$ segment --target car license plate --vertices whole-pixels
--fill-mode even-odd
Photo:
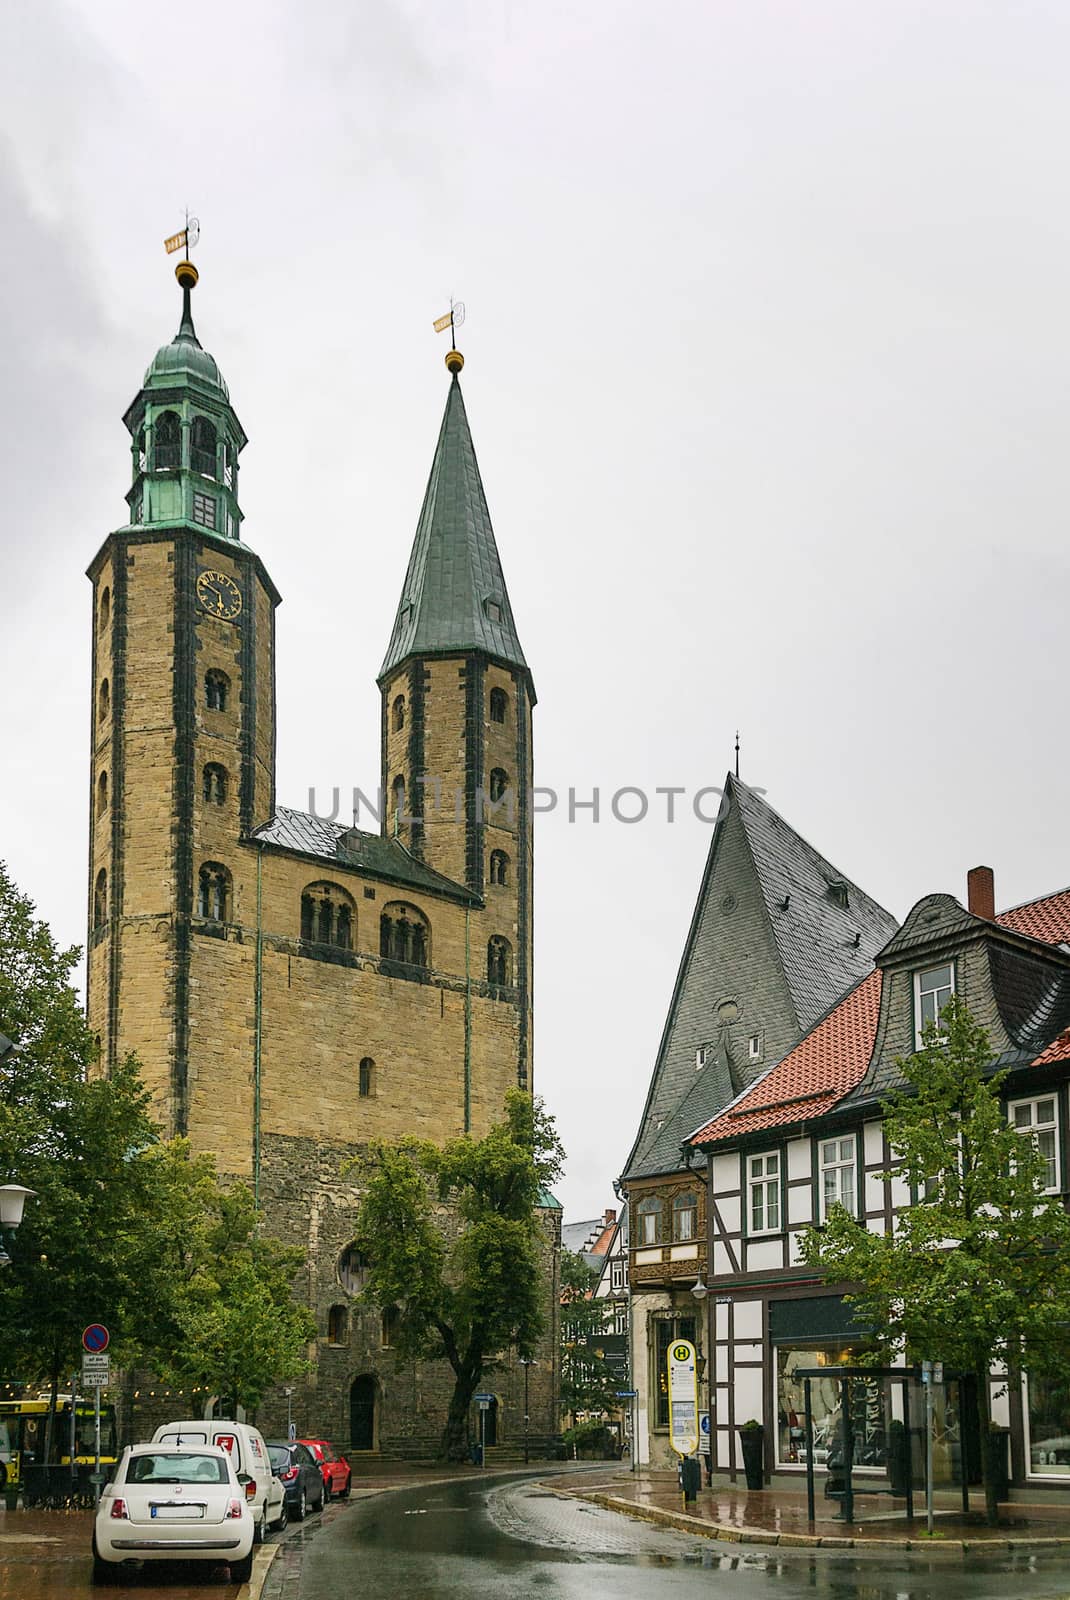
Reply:
[[[205,1508],[203,1504],[193,1504],[151,1503],[150,1508],[151,1518],[163,1520],[190,1520],[203,1519]]]

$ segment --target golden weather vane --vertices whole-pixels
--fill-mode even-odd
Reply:
[[[187,208],[185,212],[185,227],[181,230],[164,241],[165,251],[170,254],[184,247],[188,252],[198,243],[200,228],[199,219],[191,217]]]
[[[442,316],[434,321],[433,325],[435,332],[442,332],[449,328],[451,336],[451,348],[446,357],[446,365],[451,373],[457,373],[463,368],[464,358],[456,348],[456,329],[465,323],[465,307],[463,302],[455,301],[451,297],[449,313]]]

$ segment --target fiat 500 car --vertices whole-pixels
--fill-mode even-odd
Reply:
[[[110,1482],[104,1488],[95,1521],[93,1540],[93,1583],[114,1583],[119,1566],[128,1562],[195,1561],[229,1565],[232,1582],[247,1582],[251,1576],[254,1521],[245,1490],[225,1449],[209,1445],[188,1446],[145,1444],[126,1447]]]

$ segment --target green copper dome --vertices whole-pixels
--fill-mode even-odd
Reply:
[[[189,290],[184,289],[184,309],[180,329],[173,340],[159,349],[145,373],[143,388],[150,389],[170,387],[192,378],[213,389],[225,400],[229,402],[229,392],[214,357],[203,349],[196,335],[190,311]]]

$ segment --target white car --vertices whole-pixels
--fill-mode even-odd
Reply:
[[[114,1584],[121,1564],[134,1561],[197,1560],[229,1565],[232,1582],[248,1583],[253,1568],[254,1517],[228,1451],[213,1445],[138,1444],[125,1448],[111,1480],[104,1488],[96,1516],[93,1539],[93,1584]]]
[[[153,1435],[153,1444],[218,1446],[228,1454],[246,1494],[254,1518],[255,1542],[261,1543],[267,1530],[281,1531],[286,1527],[287,1517],[283,1486],[273,1473],[265,1441],[259,1431],[250,1424],[222,1419],[188,1419],[161,1425]]]

